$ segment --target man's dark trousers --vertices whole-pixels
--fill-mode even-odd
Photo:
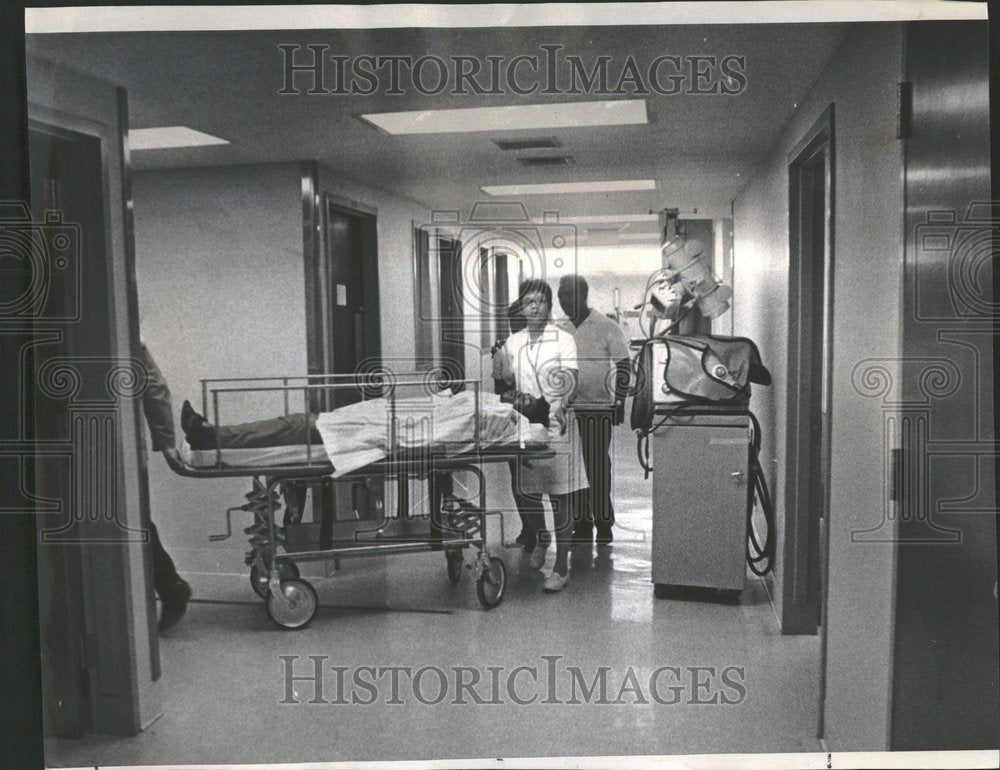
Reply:
[[[581,437],[582,451],[590,488],[585,490],[586,504],[581,506],[581,519],[576,524],[574,530],[576,535],[592,540],[595,524],[598,535],[609,534],[614,523],[614,510],[612,500],[612,476],[611,459],[609,455],[612,433],[614,409],[588,409],[578,407],[574,409]]]

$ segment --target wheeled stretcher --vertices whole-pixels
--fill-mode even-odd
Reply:
[[[459,584],[464,565],[477,572],[477,596],[483,608],[492,609],[504,599],[507,572],[503,559],[490,553],[487,542],[486,482],[481,464],[537,459],[553,456],[550,449],[523,431],[492,437],[487,445],[479,428],[483,421],[478,380],[438,380],[434,386],[464,387],[466,404],[474,404],[474,435],[458,440],[435,441],[434,430],[429,431],[426,442],[413,440],[400,426],[402,417],[413,420],[412,400],[397,398],[405,386],[427,386],[426,376],[409,380],[394,377],[390,385],[364,376],[311,375],[303,377],[202,380],[203,413],[207,413],[210,399],[217,433],[219,425],[219,398],[226,394],[275,393],[283,397],[286,415],[291,392],[302,391],[304,406],[324,407],[350,392],[381,399],[376,411],[384,405],[386,434],[381,458],[345,472],[332,461],[326,446],[304,440],[303,444],[252,449],[191,449],[185,445],[178,456],[166,456],[172,471],[190,478],[251,478],[252,487],[244,503],[226,511],[226,534],[211,537],[222,540],[232,535],[231,516],[237,512],[253,513],[254,523],[245,529],[250,547],[246,555],[252,589],[264,600],[267,614],[278,626],[288,629],[304,628],[315,616],[319,603],[315,588],[299,574],[299,562],[333,561],[336,567],[343,558],[444,551],[449,582]],[[349,507],[358,515],[357,497],[385,482],[395,490],[395,515],[376,496],[367,498],[376,514],[366,529],[337,534],[336,487],[348,484],[354,499]],[[470,501],[452,493],[453,477],[469,473],[478,482],[478,491]],[[410,483],[426,483],[429,517],[410,509]],[[302,506],[307,488],[313,490],[313,523],[302,523]],[[280,525],[276,517],[283,498],[287,507]],[[475,549],[474,559],[466,566],[465,549]],[[393,533],[393,523],[417,524]],[[503,517],[497,512],[501,543],[503,539]],[[429,528],[419,528],[429,518]]]

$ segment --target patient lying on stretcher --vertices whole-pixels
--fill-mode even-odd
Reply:
[[[334,476],[344,474],[386,457],[390,447],[403,450],[431,446],[450,454],[497,445],[540,440],[540,435],[512,405],[502,403],[495,394],[481,394],[479,405],[473,392],[465,391],[456,394],[445,392],[417,398],[372,399],[319,414],[301,413],[234,425],[213,426],[186,401],[182,407],[181,422],[189,447],[194,450],[251,449],[321,443],[336,470]]]
[[[204,417],[195,411],[188,400],[184,400],[181,413],[181,424],[189,447],[196,450],[215,449],[241,449],[275,447],[311,443],[318,444],[323,441],[315,427],[316,415],[299,413],[246,423],[219,426],[218,430]]]

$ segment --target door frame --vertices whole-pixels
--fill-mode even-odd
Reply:
[[[307,371],[309,375],[330,374],[333,370],[334,333],[330,321],[330,280],[327,259],[327,236],[328,214],[331,207],[362,220],[363,277],[362,290],[364,314],[363,347],[361,362],[381,358],[380,301],[377,228],[378,208],[371,205],[324,191],[321,184],[318,163],[310,161],[301,163],[301,199],[303,218],[303,245],[306,328]],[[323,411],[333,406],[327,394],[316,392],[310,398],[310,411]]]
[[[822,571],[826,562],[826,526],[821,533],[820,520],[828,523],[829,501],[829,466],[831,387],[835,191],[834,106],[831,102],[788,154],[789,195],[788,345],[787,356],[788,383],[786,413],[784,524],[781,625],[783,634],[816,634],[826,605],[824,593],[827,581]],[[801,198],[802,169],[823,155],[824,212],[824,258],[821,272],[804,256],[811,253],[802,241],[806,232],[801,219],[805,213]],[[820,404],[815,403],[813,374],[812,321],[815,310],[814,293],[821,286],[823,293]],[[820,511],[809,511],[809,501],[815,499],[815,482],[808,470],[820,452],[823,489]],[[826,415],[818,446],[810,440],[810,422],[825,400]]]
[[[163,699],[149,537],[149,516],[146,448],[142,422],[141,400],[128,384],[121,392],[106,383],[108,394],[115,401],[113,434],[117,448],[113,471],[116,482],[103,491],[103,497],[86,504],[73,498],[59,500],[64,509],[90,523],[88,504],[115,510],[115,523],[127,533],[110,536],[96,528],[76,544],[80,551],[86,660],[91,702],[89,731],[134,736],[161,715]],[[58,136],[78,136],[99,142],[99,155],[105,280],[107,284],[107,324],[99,330],[110,360],[135,374],[138,369],[139,320],[131,194],[131,161],[128,142],[128,97],[125,89],[31,56],[27,57],[28,111],[26,126]],[[35,336],[46,330],[66,341],[66,325],[75,319],[34,319],[31,326]],[[52,102],[52,94],[74,93],[70,111]],[[45,499],[45,490],[36,490],[36,500]]]

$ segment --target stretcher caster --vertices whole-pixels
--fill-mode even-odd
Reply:
[[[268,573],[260,571],[255,563],[251,568],[250,575],[250,584],[256,594],[262,599],[267,599],[268,591]],[[294,579],[300,577],[300,573],[297,565],[293,562],[278,562],[277,567],[280,580]]]
[[[464,558],[462,550],[450,550],[446,552],[448,577],[449,581],[452,585],[457,585],[460,581],[462,574],[462,569],[464,565]]]
[[[477,583],[477,596],[482,606],[487,609],[491,609],[499,605],[503,599],[506,587],[506,568],[504,562],[499,557],[490,557],[488,561],[489,567],[484,569]]]
[[[277,596],[273,593],[269,593],[266,602],[266,610],[269,617],[275,624],[284,629],[298,629],[303,628],[309,624],[316,614],[319,604],[318,596],[312,585],[306,581],[298,578],[281,581],[280,586],[281,595]]]

